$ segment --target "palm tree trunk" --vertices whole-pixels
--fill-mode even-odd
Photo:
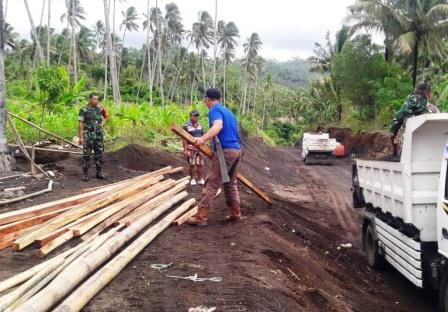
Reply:
[[[162,27],[161,27],[158,14],[156,14],[156,20],[158,31],[158,37],[159,37],[157,46],[159,74],[159,91],[162,107],[164,107],[164,93],[163,86],[164,80],[163,82],[162,65],[162,53],[161,48],[163,35],[162,32]],[[156,0],[156,11],[157,13],[158,5],[158,0]]]
[[[147,0],[147,29],[146,48],[148,60],[148,84],[149,100],[149,104],[152,105],[153,101],[152,92],[153,90],[151,70],[151,57],[150,36],[150,0]]]
[[[107,97],[108,85],[108,60],[107,43],[106,46],[104,53],[105,70],[104,73],[104,94],[103,101],[106,101]]]
[[[9,159],[7,155],[7,147],[6,124],[6,90],[4,60],[4,36],[5,24],[3,12],[3,0],[0,0],[0,64],[0,172],[6,172],[11,170],[11,165]]]
[[[227,65],[226,61],[224,61],[223,78],[223,105],[226,106],[226,77]]]
[[[217,20],[218,4],[218,0],[215,0],[215,18],[214,23],[215,21],[214,28],[214,49],[213,68],[213,79],[212,86],[215,87],[216,87],[216,79],[217,73],[216,69],[217,51],[217,40],[218,42],[217,33]]]
[[[27,0],[24,0],[24,4],[25,4],[28,15],[30,21],[31,27],[31,31],[32,35],[34,38],[36,46],[38,58],[39,58],[39,62],[43,62],[44,60],[44,58],[42,50],[40,45],[40,41],[38,36],[37,33],[30,9]]]
[[[124,44],[126,33],[127,28],[125,27],[124,29],[122,41],[122,46],[120,50],[120,54],[119,58],[118,69],[117,73],[118,77],[118,82],[120,83],[121,70],[122,62],[122,58],[123,54]]]
[[[137,94],[137,100],[139,97],[139,95],[143,78],[145,62],[146,60],[146,51],[147,47],[146,46],[143,52],[143,56],[142,65],[141,67],[139,80]]]
[[[203,83],[204,93],[206,89],[205,73],[204,56],[204,51],[202,51],[201,56],[201,63],[202,69],[203,79]]]
[[[175,91],[177,87],[177,82],[179,78],[182,71],[183,65],[185,60],[188,55],[188,50],[190,46],[191,42],[192,41],[190,41],[187,47],[187,51],[183,58],[182,57],[181,63],[179,67],[175,76],[175,78],[172,82],[170,86],[168,94],[169,94],[169,98],[172,103],[173,100]]]
[[[48,0],[48,13],[47,32],[47,66],[50,66],[51,56],[51,30],[50,26],[51,18],[51,0]]]
[[[121,98],[120,93],[118,81],[115,56],[113,52],[112,44],[112,40],[110,32],[110,27],[109,12],[107,2],[107,0],[103,0],[104,6],[105,19],[106,33],[106,40],[108,48],[107,49],[110,69],[111,73],[113,94],[115,104],[119,104],[121,102]]]
[[[413,64],[413,77],[412,75],[413,80],[413,84],[414,88],[415,88],[417,80],[418,65],[419,47],[419,38],[417,37],[415,41],[414,47]]]

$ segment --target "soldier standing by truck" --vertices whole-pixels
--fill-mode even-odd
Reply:
[[[433,104],[431,102],[433,99],[431,88],[429,84],[425,83],[420,83],[417,87],[414,93],[408,96],[405,102],[401,108],[396,114],[391,127],[391,137],[393,148],[393,155],[395,156],[399,154],[398,150],[401,145],[402,141],[402,135],[404,131],[407,118],[423,114],[432,113],[439,113],[439,109]]]

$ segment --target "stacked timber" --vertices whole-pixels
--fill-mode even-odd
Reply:
[[[191,209],[195,204],[195,199],[187,199],[188,195],[185,190],[189,177],[180,180],[164,179],[164,175],[180,171],[181,168],[168,167],[141,176],[102,187],[90,189],[79,195],[40,205],[0,215],[2,244],[20,250],[34,243],[39,247],[38,255],[43,256],[73,238],[79,237],[77,245],[19,274],[0,282],[0,312],[7,311],[79,311],[106,285],[140,252],[171,224],[191,214]],[[175,205],[176,209],[166,214]]]
[[[175,168],[167,167],[156,171],[105,186],[89,189],[78,195],[11,212],[0,214],[0,250],[10,247],[19,251],[33,244],[38,248],[36,254],[40,257],[44,257],[58,247],[75,238],[81,238],[84,242],[89,240],[113,226],[119,225],[128,227],[135,221],[155,208],[162,203],[183,192],[188,182],[188,177],[177,181],[170,179],[165,179],[165,176],[182,170],[182,168]]]

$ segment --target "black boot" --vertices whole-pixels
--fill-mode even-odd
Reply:
[[[96,178],[101,180],[106,178],[105,175],[102,174],[102,172],[101,168],[97,168],[96,177]]]
[[[83,172],[82,181],[86,182],[89,181],[88,173],[88,169],[83,169]]]

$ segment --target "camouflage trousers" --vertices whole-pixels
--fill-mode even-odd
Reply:
[[[89,134],[84,134],[83,152],[82,163],[82,167],[84,171],[90,168],[90,157],[93,151],[94,156],[93,157],[97,170],[102,170],[102,154],[104,150],[104,144],[102,135],[97,135],[93,138],[88,135]]]

